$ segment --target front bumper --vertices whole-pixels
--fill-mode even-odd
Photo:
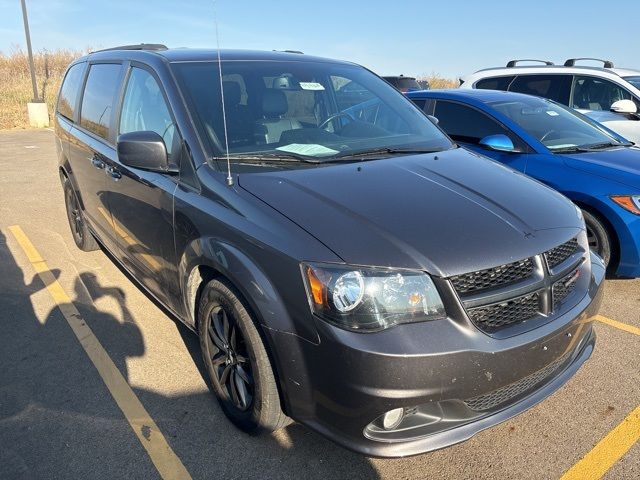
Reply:
[[[619,262],[615,274],[622,277],[640,277],[640,217],[625,211],[619,212],[617,217],[608,217],[614,225],[619,244]]]
[[[344,331],[318,320],[319,344],[312,344],[289,334],[269,332],[274,348],[286,411],[291,417],[346,447],[369,456],[392,457],[413,455],[438,449],[466,440],[478,432],[517,415],[544,399],[566,382],[590,356],[596,343],[591,318],[597,314],[601,302],[604,267],[593,257],[589,291],[574,307],[545,325],[513,337],[497,339],[451,319],[399,326],[382,332],[363,334]],[[370,427],[372,422],[386,412],[401,407],[410,412],[440,412],[436,415],[428,415],[430,423],[422,428],[405,428],[393,435],[377,435]],[[536,380],[524,390],[512,387],[527,378]],[[495,399],[496,395],[504,397],[497,403],[485,399]]]

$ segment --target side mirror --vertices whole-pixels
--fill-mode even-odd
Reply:
[[[510,138],[503,134],[497,134],[495,135],[490,135],[485,137],[480,140],[479,145],[488,150],[503,152],[516,152],[516,148]]]
[[[439,122],[438,118],[432,115],[427,115],[427,116],[431,122],[435,125],[438,125],[439,123]]]
[[[151,131],[139,131],[121,134],[117,137],[117,152],[119,161],[125,165],[136,168],[164,173],[175,173],[177,168],[169,164],[165,143],[162,138],[158,133]]]
[[[637,113],[637,107],[635,103],[631,100],[625,99],[627,100],[619,100],[613,103],[610,108],[612,112],[624,114],[633,114]]]

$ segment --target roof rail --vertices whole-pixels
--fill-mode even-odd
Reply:
[[[275,50],[274,48],[273,52],[289,53],[298,54],[304,54],[304,52],[297,50],[292,50],[288,49],[282,50]]]
[[[155,51],[166,50],[168,49],[165,45],[161,44],[150,44],[140,43],[142,44],[126,45],[113,47],[94,51],[89,53],[95,53],[107,51],[122,50],[146,50]]]
[[[602,62],[605,69],[606,68],[614,68],[614,65],[612,61],[594,58],[585,57],[581,58],[575,58],[569,59],[565,61],[564,66],[568,67],[572,67],[576,65],[576,61],[587,60],[591,61]]]
[[[516,67],[517,63],[524,62],[536,62],[543,63],[548,66],[550,66],[554,65],[554,63],[550,61],[545,60],[531,59],[519,59],[517,60],[512,60],[507,63],[506,67],[509,68]]]

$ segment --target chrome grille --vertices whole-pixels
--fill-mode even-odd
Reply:
[[[539,313],[540,305],[540,295],[538,291],[530,294],[515,298],[502,303],[472,308],[468,308],[468,313],[471,320],[477,327],[486,332],[491,333],[503,327],[522,322],[534,317]]]
[[[563,244],[548,251],[544,254],[548,267],[552,269],[553,268],[559,265],[567,259],[576,252],[580,248],[578,242],[576,238],[575,238]]]
[[[485,394],[464,401],[469,408],[475,411],[484,411],[493,409],[530,390],[540,384],[555,372],[569,359],[570,351],[540,370],[518,381]]]
[[[510,284],[526,279],[532,275],[534,268],[532,260],[528,258],[526,259],[496,267],[469,273],[458,275],[451,278],[454,288],[461,294],[480,291],[487,289]]]

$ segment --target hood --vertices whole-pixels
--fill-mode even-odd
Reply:
[[[572,168],[579,170],[636,188],[640,189],[640,148],[636,147],[621,147],[608,150],[570,154],[561,154],[566,165]]]
[[[640,144],[640,119],[635,115],[627,115],[605,111],[589,111],[585,114],[587,116],[603,125],[607,129],[629,141]]]
[[[576,235],[581,226],[574,205],[560,194],[518,172],[460,148],[428,155],[416,155],[288,171],[240,174],[238,185],[268,204],[314,236],[349,264],[421,269],[438,276],[448,276],[495,266],[528,257],[554,247]]]

